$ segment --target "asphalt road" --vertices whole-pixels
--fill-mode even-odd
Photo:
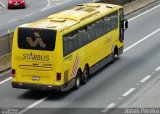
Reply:
[[[4,11],[0,12],[0,35],[2,35],[6,34],[8,29],[12,29],[10,30],[14,29],[13,27],[19,23],[19,24],[23,22],[29,15],[27,14],[32,14],[32,13],[40,10],[46,7],[47,5],[47,0],[26,0],[26,8],[24,9],[8,9],[7,6],[7,0],[1,0],[1,4],[2,2],[5,7],[6,7]]]
[[[160,53],[159,47],[160,43],[160,38],[159,40],[160,32],[160,22],[159,24],[160,16],[160,6],[158,6],[151,11],[129,21],[129,28],[126,32],[125,37],[125,50],[123,55],[112,65],[108,65],[93,75],[86,85],[82,86],[79,90],[75,91],[72,90],[68,92],[64,93],[47,92],[41,91],[35,91],[16,89],[11,88],[10,81],[0,84],[0,107],[19,108],[25,108],[29,107],[35,109],[24,109],[25,114],[41,113],[52,114],[57,113],[55,114],[67,113],[72,114],[88,113],[92,113],[96,114],[103,113],[102,111],[106,112],[105,109],[107,107],[112,107],[116,101],[127,98],[127,91],[131,88],[136,88],[137,84],[141,80],[145,78],[148,75],[152,73],[152,71],[160,65],[159,61]],[[8,77],[11,75],[8,73],[3,75]]]

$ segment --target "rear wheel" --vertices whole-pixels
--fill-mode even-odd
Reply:
[[[114,52],[112,52],[112,59],[111,63],[114,63],[115,61],[118,57],[118,51],[115,47]]]
[[[80,79],[81,75],[80,71],[78,71],[76,76],[75,79],[75,84],[74,89],[77,89],[75,90],[79,89],[81,80],[81,77]]]
[[[116,55],[114,51],[112,54],[112,59],[111,63],[114,63],[116,58]]]
[[[82,77],[82,84],[86,84],[88,80],[89,76],[89,70],[88,66],[85,66]]]

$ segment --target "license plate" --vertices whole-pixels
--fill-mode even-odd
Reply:
[[[32,79],[34,81],[39,81],[40,79],[40,77],[38,76],[33,76]]]
[[[14,6],[18,6],[19,4],[20,3],[15,3]]]

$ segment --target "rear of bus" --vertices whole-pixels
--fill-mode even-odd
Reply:
[[[58,42],[60,41],[56,40],[57,34],[55,30],[49,29],[31,28],[19,27],[15,30],[14,35],[13,43],[12,56],[12,87],[15,88],[31,89],[44,90],[50,90],[54,89],[56,90],[60,90],[62,84],[61,73],[60,74],[61,70],[60,60],[62,59],[62,56],[61,51],[62,53],[61,47],[56,46]]]

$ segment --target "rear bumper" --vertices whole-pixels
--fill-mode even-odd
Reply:
[[[39,84],[26,83],[18,82],[12,82],[12,87],[15,88],[25,89],[38,90],[50,90],[61,91],[62,92],[67,91],[75,86],[75,80],[73,77],[73,79],[64,84],[59,86],[55,85],[51,85]]]
[[[52,90],[61,91],[61,87],[63,86],[52,86],[54,85],[50,86],[52,85],[37,84],[24,83],[12,82],[12,87],[15,88],[27,89],[40,90]]]
[[[8,4],[8,8],[25,8],[25,4],[20,4],[16,6],[13,5],[15,4]]]

